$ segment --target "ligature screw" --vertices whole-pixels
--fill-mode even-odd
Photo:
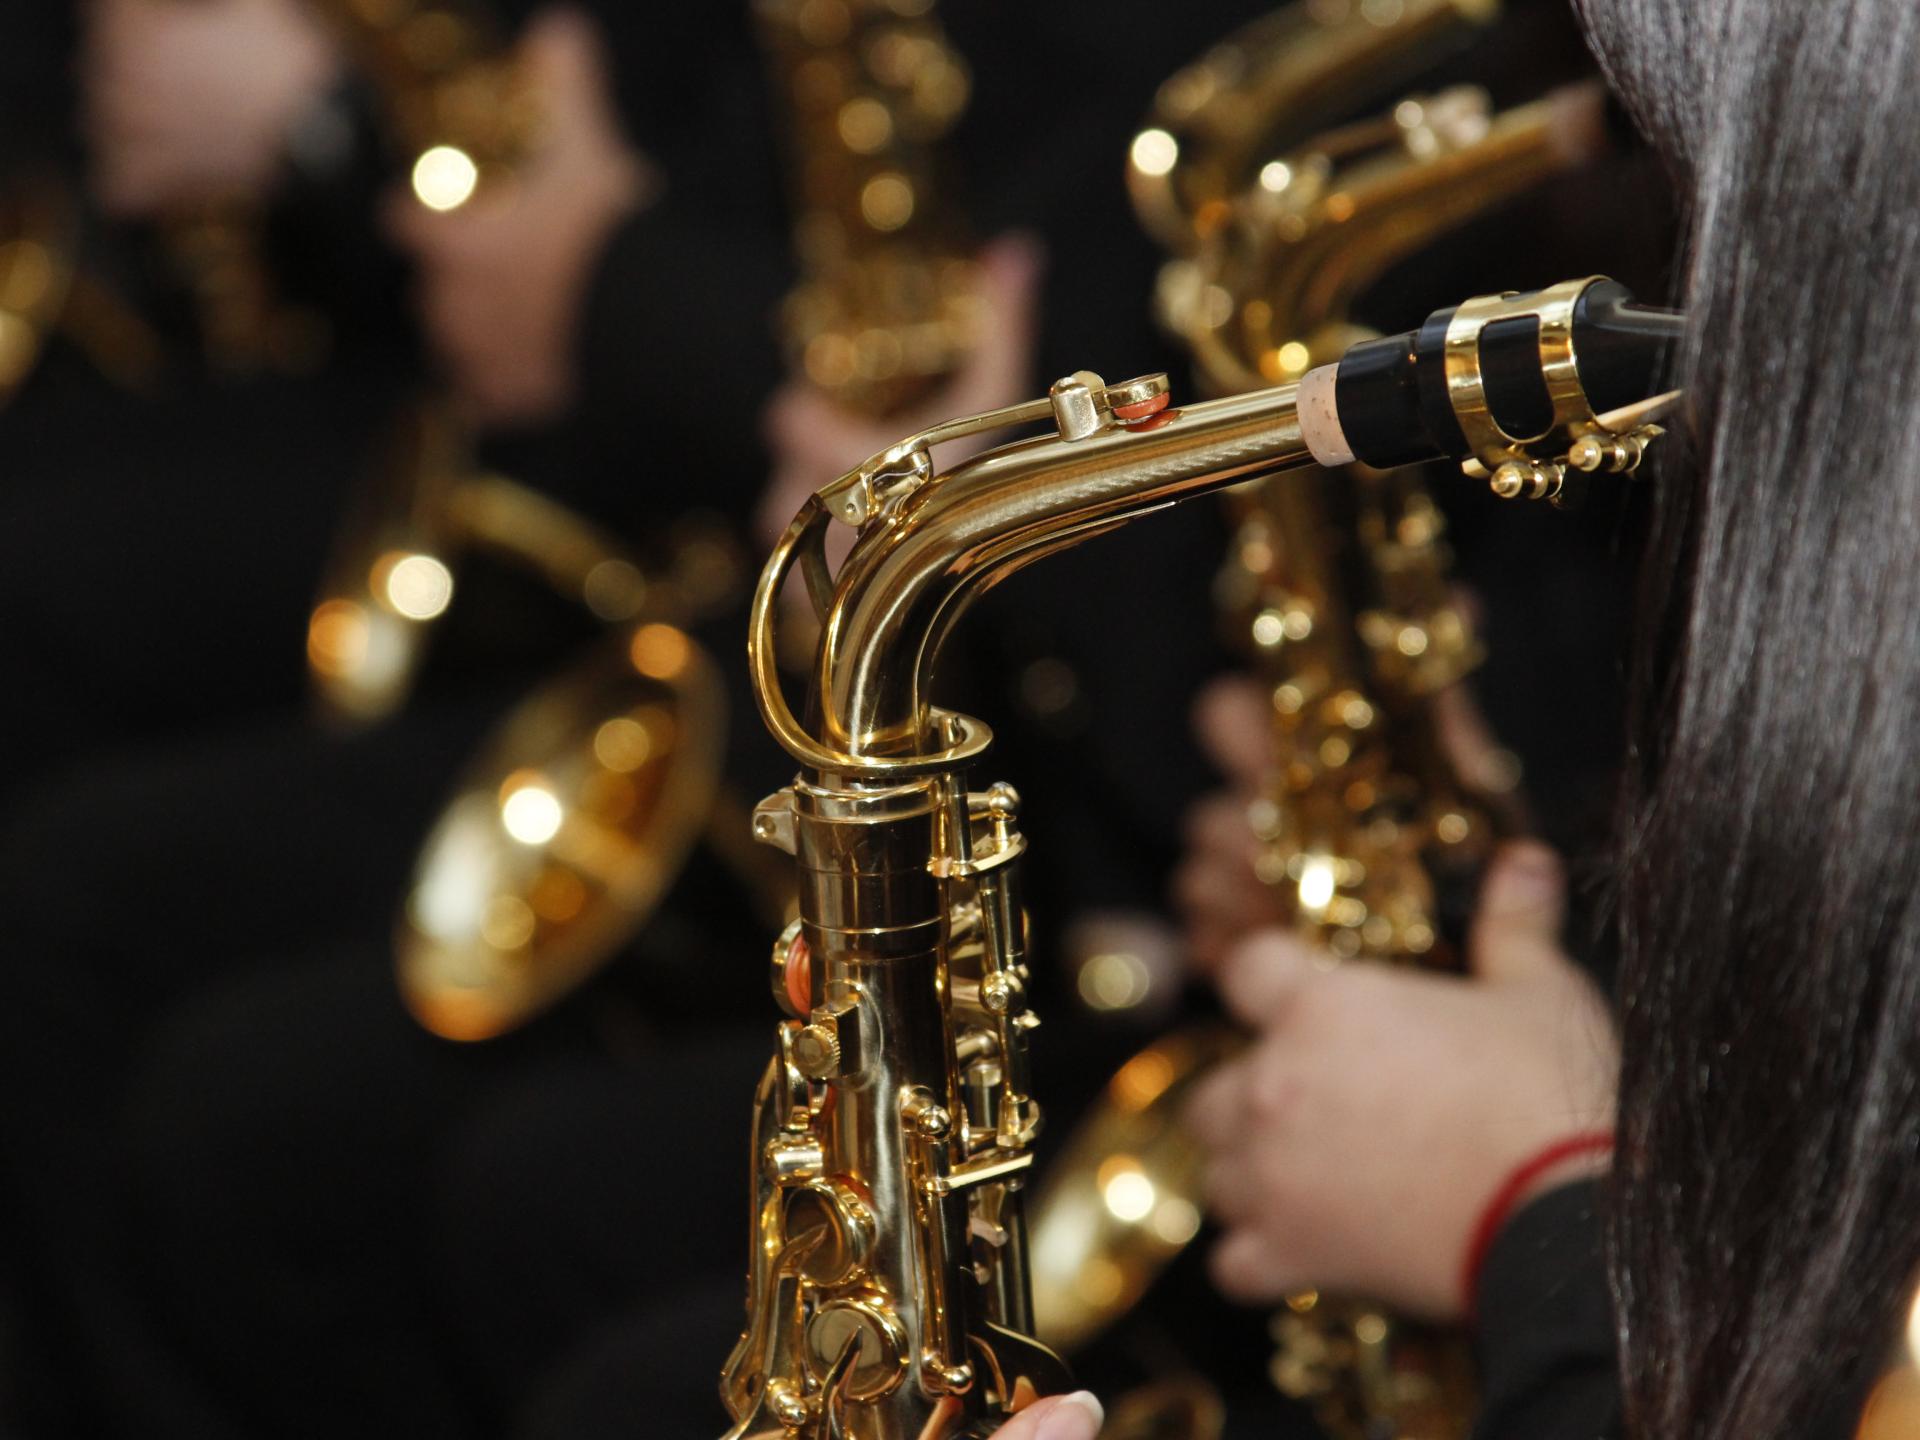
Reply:
[[[1550,499],[1559,493],[1564,479],[1565,469],[1557,463],[1520,460],[1509,460],[1498,467],[1491,476],[1490,487],[1495,496],[1505,499]]]
[[[1644,440],[1637,433],[1618,437],[1594,435],[1583,436],[1573,444],[1568,455],[1568,463],[1575,469],[1589,473],[1604,469],[1610,473],[1625,473],[1637,468],[1644,451]]]

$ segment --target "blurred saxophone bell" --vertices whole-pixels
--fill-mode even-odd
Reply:
[[[422,851],[396,933],[396,966],[402,997],[422,1025],[444,1038],[478,1042],[512,1030],[586,981],[652,913],[709,822],[720,779],[726,713],[721,681],[714,663],[678,627],[650,621],[611,638],[584,662],[539,689],[504,720],[466,771]]]

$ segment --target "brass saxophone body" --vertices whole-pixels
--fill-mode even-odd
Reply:
[[[513,1029],[589,981],[656,910],[697,842],[735,809],[721,781],[727,704],[718,666],[682,626],[728,599],[738,568],[730,536],[682,525],[671,572],[647,573],[621,539],[530,487],[477,466],[474,438],[443,389],[429,383],[401,412],[382,455],[355,494],[308,627],[309,667],[325,710],[348,722],[381,719],[405,704],[435,621],[449,608],[459,572],[480,553],[529,571],[610,629],[604,643],[533,691],[496,728],[459,777],[421,851],[393,937],[397,988],[424,1027],[450,1040],[485,1041]],[[379,95],[386,123],[406,155],[414,199],[436,210],[455,210],[521,159],[537,117],[497,14],[481,0],[327,0],[325,11]],[[784,897],[764,890],[752,865],[737,866],[754,898],[779,913]],[[742,846],[714,845],[726,861]]]
[[[976,268],[951,201],[945,144],[969,100],[970,78],[965,63],[945,36],[933,4],[870,0],[756,0],[755,12],[772,71],[775,98],[792,125],[788,141],[794,243],[802,277],[784,304],[783,331],[793,369],[848,408],[875,416],[891,413],[925,394],[964,360],[979,324]]]
[[[1283,151],[1353,109],[1361,96],[1389,94],[1497,17],[1500,0],[1404,0],[1389,6],[1353,0],[1294,0],[1237,31],[1161,84],[1146,123],[1129,150],[1127,180],[1136,211],[1149,234],[1175,256],[1188,254],[1221,224],[1276,151]]]
[[[753,1109],[747,1325],[721,1376],[732,1440],[946,1440],[987,1435],[1026,1400],[1067,1384],[1060,1361],[1034,1334],[1023,1198],[1040,1116],[1027,1082],[1029,962],[1018,884],[1017,798],[1004,785],[973,792],[967,777],[991,741],[985,725],[932,704],[943,644],[977,594],[1030,562],[1186,499],[1313,462],[1294,384],[1172,410],[1163,375],[1112,386],[1084,371],[1056,383],[1047,399],[943,424],[910,436],[814,494],[789,526],[756,587],[748,652],[764,721],[801,767],[795,782],[757,807],[754,834],[794,859],[801,913],[772,949],[771,990],[785,1014]],[[805,720],[788,706],[777,660],[781,593],[797,576],[819,625]],[[941,473],[930,454],[942,442],[1038,423],[1052,432],[1003,445]],[[854,530],[853,546],[836,571],[828,562],[827,531],[837,523]],[[1582,434],[1616,432],[1570,407]],[[1498,301],[1472,319],[1516,311]],[[1477,339],[1459,349],[1474,368]]]
[[[1440,924],[1440,898],[1468,886],[1505,814],[1502,802],[1461,778],[1439,738],[1434,700],[1479,663],[1480,648],[1451,591],[1444,523],[1417,470],[1351,468],[1281,475],[1228,492],[1235,533],[1216,591],[1224,618],[1254,659],[1270,695],[1274,761],[1249,817],[1261,844],[1257,864],[1291,923],[1343,959],[1448,965]],[[1265,68],[1248,59],[1240,36],[1166,84],[1153,122],[1133,147],[1130,172],[1143,225],[1171,244],[1157,299],[1164,322],[1191,349],[1202,387],[1227,395],[1295,379],[1370,335],[1351,321],[1352,306],[1383,273],[1439,236],[1589,158],[1601,139],[1599,87],[1582,85],[1496,116],[1483,92],[1467,87],[1402,100],[1386,114],[1265,150],[1249,143],[1253,115],[1296,117],[1327,111],[1326,79],[1363,88],[1432,62],[1435,45],[1493,7],[1446,15],[1439,6],[1401,12],[1404,27],[1364,26],[1360,15],[1298,4],[1247,31],[1318,39]],[[1236,1045],[1225,1031],[1194,1029],[1152,1045],[1120,1071],[1038,1196],[1035,1221],[1036,1291],[1044,1334],[1078,1345],[1131,1306],[1195,1232],[1202,1159],[1176,1118],[1195,1081]],[[1340,1437],[1442,1437],[1463,1434],[1471,1409],[1471,1366],[1457,1341],[1398,1324],[1377,1308],[1301,1295],[1275,1318],[1274,1380]],[[1115,1177],[1144,1176],[1152,1207],[1113,1204]],[[1169,115],[1213,116],[1176,134]],[[1290,74],[1288,89],[1243,78]]]
[[[1261,845],[1256,867],[1289,922],[1343,960],[1454,965],[1442,937],[1441,896],[1465,892],[1505,818],[1503,800],[1460,775],[1439,734],[1435,700],[1477,666],[1482,650],[1451,592],[1444,522],[1416,468],[1385,472],[1356,467],[1275,477],[1231,498],[1238,526],[1220,582],[1221,605],[1252,654],[1270,695],[1274,762],[1249,818]],[[1170,271],[1162,298],[1209,384],[1226,391],[1298,376],[1368,335],[1350,321],[1350,307],[1385,270],[1435,238],[1589,158],[1601,97],[1587,85],[1495,116],[1482,92],[1466,88],[1400,102],[1387,117],[1337,130],[1270,165],[1183,270]],[[1283,1392],[1311,1404],[1324,1428],[1342,1440],[1438,1440],[1467,1433],[1473,1410],[1472,1363],[1463,1339],[1403,1323],[1374,1305],[1304,1294],[1275,1315],[1273,1377]],[[1206,298],[1224,291],[1234,303],[1209,307]]]

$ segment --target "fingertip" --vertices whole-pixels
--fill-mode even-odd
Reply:
[[[1208,1256],[1208,1270],[1214,1285],[1227,1299],[1248,1304],[1264,1302],[1299,1287],[1285,1281],[1279,1271],[1272,1242],[1257,1230],[1239,1229],[1229,1233],[1218,1242]]]
[[[1223,1000],[1232,1013],[1246,1023],[1259,1026],[1276,1018],[1316,970],[1314,950],[1306,941],[1286,930],[1272,928],[1255,932],[1229,950],[1220,966],[1219,986]]]
[[[1068,1396],[1056,1396],[1040,1418],[1032,1440],[1095,1440],[1106,1421],[1106,1407],[1098,1402],[1090,1390],[1077,1390]]]
[[[1271,734],[1266,722],[1268,700],[1261,686],[1249,677],[1236,674],[1216,677],[1199,690],[1192,704],[1192,724],[1207,756],[1229,779],[1248,785],[1258,784],[1272,764]]]
[[[1524,839],[1506,842],[1495,852],[1482,885],[1481,908],[1495,915],[1535,912],[1549,908],[1557,911],[1565,889],[1564,869],[1558,855],[1549,847],[1537,841]]]
[[[1035,232],[1016,230],[1000,234],[984,248],[981,257],[983,265],[1005,276],[1026,280],[1038,276],[1044,269],[1047,259],[1047,246]]]
[[[1563,865],[1554,850],[1536,841],[1522,840],[1505,843],[1494,855],[1483,880],[1468,942],[1473,971],[1485,978],[1524,972],[1541,960],[1555,957],[1564,913],[1566,883]]]

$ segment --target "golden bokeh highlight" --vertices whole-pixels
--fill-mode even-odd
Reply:
[[[592,744],[596,759],[606,769],[624,774],[637,770],[646,763],[653,753],[653,739],[647,727],[631,716],[621,715],[603,722],[596,730]]]
[[[1134,168],[1145,175],[1161,177],[1170,173],[1179,160],[1179,143],[1172,134],[1161,128],[1149,128],[1136,135],[1130,149],[1130,161]]]
[[[513,839],[529,846],[546,844],[558,833],[564,819],[564,809],[559,799],[541,778],[525,772],[517,772],[502,785],[500,807],[502,825]]]
[[[308,628],[307,651],[310,664],[317,673],[329,677],[339,677],[353,672],[366,660],[370,643],[370,620],[364,608],[355,602],[343,599],[330,599],[318,605],[311,614]]]
[[[425,553],[397,551],[384,554],[375,562],[371,578],[373,591],[390,610],[405,618],[423,622],[437,618],[447,610],[453,595],[453,576],[447,565],[437,557]]]
[[[479,169],[472,157],[459,147],[448,145],[437,145],[423,152],[416,160],[411,175],[413,193],[423,205],[436,212],[449,212],[467,203],[478,189]]]
[[[680,674],[688,663],[691,647],[688,637],[675,627],[662,623],[652,623],[641,627],[635,632],[630,643],[629,654],[634,669],[640,673],[656,679],[669,680]]]

